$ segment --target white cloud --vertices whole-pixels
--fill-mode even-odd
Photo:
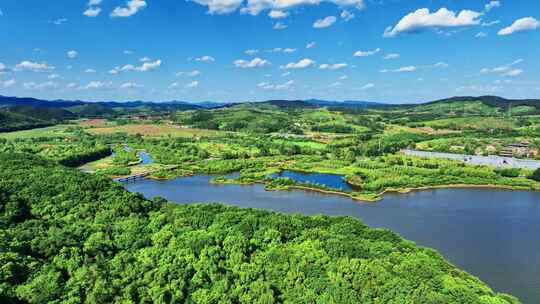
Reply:
[[[522,74],[523,72],[523,70],[519,69],[512,69],[502,74],[502,76],[509,77],[516,77]]]
[[[482,68],[479,72],[483,74],[492,73],[504,75],[506,73],[507,73],[512,70],[512,67],[521,63],[525,60],[520,58],[513,61],[513,62],[509,64],[503,65],[493,68]],[[518,70],[519,69],[515,69],[513,70]],[[514,74],[516,73],[515,71]]]
[[[191,0],[199,5],[208,6],[208,14],[226,14],[231,13],[237,10],[241,6],[244,1],[242,0]]]
[[[244,53],[251,56],[256,54],[260,51],[259,50],[251,49],[250,50],[246,50]]]
[[[360,50],[354,53],[353,56],[358,57],[366,57],[374,55],[380,52],[381,50],[382,49],[378,48],[377,49],[369,51],[362,51]]]
[[[385,69],[379,71],[382,73],[392,72],[397,73],[408,73],[417,71],[417,67],[415,66],[405,66],[397,69],[391,70]]]
[[[116,7],[111,14],[111,17],[129,17],[136,14],[138,11],[146,7],[147,5],[146,1],[142,0],[130,0],[126,3],[127,7]]]
[[[68,21],[68,19],[66,18],[60,18],[55,20],[54,20],[50,23],[52,23],[56,25],[61,25]]]
[[[182,77],[180,76],[187,77],[196,77],[200,75],[202,73],[198,70],[192,70],[194,71],[184,72],[179,72],[175,75],[178,77]]]
[[[285,18],[290,15],[289,14],[288,12],[285,12],[281,10],[271,10],[268,15],[269,17],[273,19],[278,19]]]
[[[289,26],[281,22],[278,22],[274,24],[273,29],[278,30],[282,30],[287,28]]]
[[[501,5],[500,1],[490,1],[489,3],[485,5],[484,12],[488,12],[492,10],[493,8],[497,8],[501,6]]]
[[[147,62],[151,61],[151,58],[147,57],[143,57],[138,60],[141,62]]]
[[[444,62],[438,62],[432,66],[435,68],[445,68],[449,67],[449,64]]]
[[[142,88],[143,86],[133,82],[126,82],[128,83],[124,83],[118,88],[123,89],[131,90],[133,89]]]
[[[313,27],[318,29],[322,28],[326,28],[332,26],[337,20],[338,19],[334,16],[328,16],[324,18],[316,20],[314,24],[313,23]]]
[[[343,10],[340,15],[341,18],[346,22],[347,22],[355,18],[355,15],[352,13],[346,10]]]
[[[340,80],[344,80],[348,79],[348,76],[346,75],[341,75],[343,76],[339,77]]]
[[[102,1],[103,0],[89,0],[88,5],[89,6],[93,6],[100,5]]]
[[[137,66],[130,64],[125,65],[122,67],[116,67],[109,71],[109,73],[115,75],[120,73],[121,72],[131,71],[146,72],[154,70],[160,67],[162,63],[162,61],[161,60],[157,60],[153,62],[144,62],[141,66]]]
[[[89,7],[83,12],[83,16],[84,15],[88,17],[96,17],[101,13],[102,9],[98,7]]]
[[[14,86],[16,84],[16,80],[12,79],[4,81],[0,81],[0,83],[1,87],[5,88],[9,88]]]
[[[511,26],[504,28],[498,32],[498,35],[503,36],[508,35],[519,32],[538,29],[540,26],[540,22],[536,19],[532,17],[527,17],[516,20]]]
[[[390,54],[386,54],[383,58],[383,59],[388,60],[396,59],[400,58],[400,54],[396,53],[388,53]]]
[[[241,13],[254,15],[258,15],[261,11],[268,10],[288,10],[300,6],[305,6],[309,5],[314,6],[318,5],[323,2],[332,3],[342,8],[347,7],[353,7],[359,9],[364,8],[364,0],[279,0],[275,1],[269,0],[247,0],[246,5],[240,9]],[[230,3],[227,11],[221,13],[229,13],[234,11],[242,6],[243,1],[225,0],[193,0],[196,2],[209,7],[209,13],[213,13],[210,10],[212,9],[211,5],[206,3],[211,3],[213,7],[217,4],[223,4]]]
[[[474,36],[477,38],[482,38],[487,37],[487,34],[484,32],[479,32]]]
[[[195,57],[195,61],[200,62],[215,62],[215,58],[214,58],[210,56],[204,56],[196,58]]]
[[[30,82],[24,83],[23,85],[25,89],[33,90],[52,89],[56,88],[59,85],[56,83],[51,81],[47,81],[47,82],[40,83]]]
[[[428,8],[422,8],[405,16],[393,27],[387,27],[383,35],[385,38],[394,37],[404,33],[411,33],[420,31],[427,28],[457,27],[470,26],[479,24],[482,13],[469,10],[463,10],[457,14],[456,12],[443,8],[442,8],[432,14]]]
[[[189,88],[195,88],[199,86],[199,82],[197,81],[193,81],[189,83],[184,87]]]
[[[484,22],[480,25],[483,27],[490,27],[494,25],[496,25],[502,22],[499,20],[493,20],[495,21]]]
[[[313,59],[306,58],[296,62],[291,62],[284,66],[281,66],[282,69],[301,69],[309,67],[315,64],[315,61],[311,60]]]
[[[329,87],[339,87],[343,85],[342,83],[338,81],[339,82],[335,82],[329,85]]]
[[[46,62],[40,63],[29,61],[22,61],[21,63],[17,64],[15,69],[19,71],[25,70],[37,72],[41,72],[53,70],[56,68],[53,66],[48,65]]]
[[[58,79],[60,78],[60,75],[56,74],[49,74],[47,78],[51,80]]]
[[[6,68],[5,64],[4,64],[0,62],[0,72],[4,72],[2,71],[6,70]]]
[[[81,90],[98,90],[111,89],[112,87],[112,82],[92,81],[87,84],[87,85],[79,87],[78,89]]]
[[[262,67],[270,64],[271,63],[267,60],[258,57],[251,60],[243,60],[241,59],[234,61],[234,65],[239,68],[251,68]]]
[[[126,55],[130,55],[134,53],[132,50],[125,50],[122,52]]]
[[[92,69],[87,69],[86,68],[85,73],[96,73],[96,70]]]
[[[74,50],[71,50],[66,53],[66,54],[68,58],[73,59],[77,58],[78,56],[78,52]]]
[[[319,67],[319,69],[328,70],[335,70],[342,69],[348,66],[348,64],[344,63],[339,63],[335,64],[321,64]]]
[[[316,46],[316,42],[309,42],[306,46],[307,49],[315,48]]]
[[[77,85],[77,84],[73,82],[69,83],[66,85],[66,88],[72,89],[78,86]]]
[[[360,88],[362,90],[367,90],[375,87],[375,84],[371,83],[369,83],[365,85]]]
[[[291,73],[292,72],[288,71],[281,74],[282,77],[286,77],[291,75]]]
[[[290,89],[293,84],[294,86],[294,80],[290,80],[286,82],[281,84],[273,84],[266,82],[262,82],[257,85],[260,88],[270,90],[286,90]]]

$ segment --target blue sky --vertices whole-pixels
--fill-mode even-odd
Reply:
[[[29,96],[48,99],[119,100],[251,101],[271,99],[294,99],[365,100],[401,103],[425,101],[457,95],[498,95],[511,98],[537,98],[540,94],[540,1],[440,0],[207,0],[186,1],[126,0],[55,1],[3,0],[0,4],[0,42],[0,95]]]

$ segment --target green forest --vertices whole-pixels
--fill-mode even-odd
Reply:
[[[520,303],[510,295],[495,293],[482,282],[445,261],[436,251],[418,246],[387,230],[373,229],[350,217],[284,215],[260,210],[241,209],[219,205],[175,205],[158,198],[150,201],[137,194],[126,192],[121,185],[99,175],[89,175],[35,155],[16,153],[1,153],[0,161],[0,303],[397,303],[467,303],[490,304]]]

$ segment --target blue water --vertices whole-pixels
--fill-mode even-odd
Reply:
[[[443,189],[414,192],[407,194],[388,194],[379,203],[363,203],[339,196],[307,191],[265,191],[264,185],[216,185],[209,182],[216,176],[203,175],[161,181],[144,179],[135,181],[125,185],[129,191],[142,193],[147,198],[159,196],[178,203],[187,204],[199,202],[219,202],[246,208],[268,209],[283,213],[320,214],[333,216],[344,215],[357,217],[370,226],[387,228],[420,245],[437,249],[451,262],[486,282],[496,291],[510,293],[520,298],[524,304],[540,304],[540,193],[527,191],[510,191],[490,189]]]
[[[151,164],[154,162],[151,156],[147,152],[143,151],[139,151],[138,154],[138,155],[141,160],[140,166],[141,165],[146,165]]]
[[[286,170],[279,172],[271,176],[275,178],[280,177],[284,177],[292,179],[300,183],[311,183],[320,184],[333,189],[349,192],[353,191],[353,189],[346,181],[344,177],[340,175],[319,173],[308,173]]]

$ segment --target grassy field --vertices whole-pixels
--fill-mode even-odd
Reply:
[[[72,135],[66,130],[70,127],[74,127],[76,125],[67,125],[57,125],[49,127],[27,130],[11,132],[4,133],[0,133],[0,138],[9,139],[7,140],[26,138],[48,137],[49,138],[63,136],[68,136]]]
[[[145,137],[195,137],[208,136],[206,137],[217,136],[224,133],[223,132],[210,130],[184,128],[177,126],[159,124],[161,125],[149,124],[128,124],[126,125],[103,127],[98,127],[86,129],[87,132],[96,135],[102,135],[120,133],[125,133],[129,135],[137,135],[139,134]]]

